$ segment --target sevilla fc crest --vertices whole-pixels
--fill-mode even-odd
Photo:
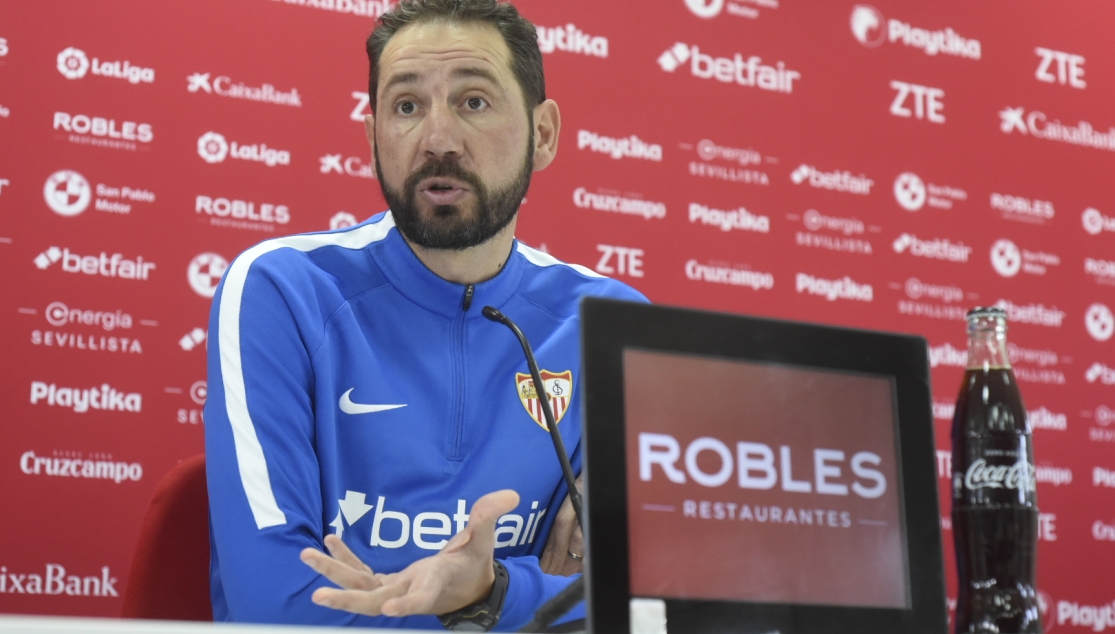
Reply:
[[[554,417],[555,423],[559,424],[568,408],[572,394],[572,371],[557,373],[541,369],[540,374]],[[533,420],[545,430],[549,431],[546,422],[541,403],[532,378],[530,374],[516,373],[516,386],[519,397],[524,407]]]

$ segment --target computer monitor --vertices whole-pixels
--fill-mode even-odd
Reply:
[[[632,632],[631,606],[664,606],[668,632],[784,634],[838,632],[945,633],[947,626],[926,340],[917,337],[593,299],[582,304],[585,407],[587,613],[590,632]]]

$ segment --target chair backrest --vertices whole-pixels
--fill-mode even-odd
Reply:
[[[122,617],[129,618],[211,621],[213,617],[210,596],[210,551],[205,463],[204,453],[182,461],[168,472],[156,488],[142,524],[123,600]]]

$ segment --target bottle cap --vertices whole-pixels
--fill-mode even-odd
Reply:
[[[1001,308],[992,306],[993,307],[975,307],[967,312],[966,317],[968,321],[972,321],[973,319],[990,318],[1000,318],[1006,321],[1007,315],[1005,310]]]

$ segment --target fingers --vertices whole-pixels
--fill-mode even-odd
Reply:
[[[359,559],[347,546],[341,539],[335,535],[327,535],[324,540],[324,544],[333,558],[350,567],[358,571],[372,572],[371,568]]]
[[[570,498],[567,497],[560,508],[549,533],[540,563],[542,570],[548,574],[563,574],[564,560],[568,558],[567,551],[570,545],[572,527],[576,526],[575,515]]]
[[[582,556],[582,559],[585,555],[584,536],[580,526],[576,526],[573,532],[569,547],[566,554],[565,566],[561,574],[568,576],[583,572],[583,560],[576,560],[568,556],[568,551]]]
[[[407,593],[408,583],[388,583],[374,590],[342,590],[330,588],[320,588],[313,593],[312,599],[315,604],[330,608],[371,616],[378,616],[386,613],[382,610],[383,604],[387,601]],[[401,616],[404,614],[390,614],[387,616]]]
[[[380,587],[381,583],[375,577],[367,566],[355,559],[360,568],[355,568],[331,557],[322,552],[312,548],[305,548],[300,555],[301,560],[315,571],[342,588],[356,590],[370,590]],[[349,556],[356,558],[350,551]]]

